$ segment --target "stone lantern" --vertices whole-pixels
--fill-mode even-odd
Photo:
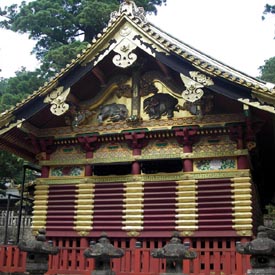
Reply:
[[[26,242],[24,241],[20,242],[18,245],[19,250],[27,252],[27,258],[26,269],[29,274],[37,275],[46,273],[48,269],[48,256],[51,255],[55,255],[59,253],[59,248],[53,246],[51,242],[46,242],[46,233],[45,229],[39,229],[37,235],[34,240],[30,240]]]
[[[116,248],[112,245],[107,237],[107,234],[103,232],[100,237],[100,238],[97,243],[91,242],[90,247],[85,250],[83,255],[87,258],[94,258],[95,260],[95,269],[96,270],[92,271],[92,275],[113,275],[116,273],[111,270],[111,259],[114,258],[120,258],[124,256],[124,251],[120,248]]]
[[[166,260],[166,273],[163,274],[182,274],[182,261],[185,259],[193,259],[197,257],[196,253],[192,251],[188,250],[189,246],[189,242],[188,245],[182,243],[178,232],[174,232],[170,241],[163,248],[155,249],[151,252],[152,257],[157,258],[165,258]]]
[[[262,274],[275,275],[275,241],[272,239],[270,239],[267,232],[265,232],[263,227],[260,227],[256,238],[250,242],[244,243],[236,242],[236,249],[238,253],[243,254],[251,255],[250,262],[252,269],[247,271],[247,275],[257,275]]]

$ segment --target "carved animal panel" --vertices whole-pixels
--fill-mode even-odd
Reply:
[[[145,113],[148,114],[150,119],[159,119],[163,116],[167,116],[167,118],[172,118],[174,115],[174,111],[179,111],[177,107],[176,107],[178,103],[178,99],[174,97],[169,94],[161,93],[156,93],[156,94],[145,99],[144,98],[143,104],[143,108]]]
[[[98,115],[97,116],[97,120],[100,124],[101,123],[104,121],[112,122],[116,122],[126,120],[126,119],[128,116],[128,110],[126,106],[127,105],[122,104],[113,103],[109,104],[108,104],[100,106]]]

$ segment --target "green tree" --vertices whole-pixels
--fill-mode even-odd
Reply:
[[[14,106],[18,102],[25,98],[31,92],[36,90],[45,81],[40,76],[39,71],[31,72],[26,71],[24,67],[20,71],[16,72],[16,76],[9,78],[0,80],[0,113]],[[8,182],[12,181],[16,184],[18,184],[22,181],[23,161],[22,159],[17,157],[14,155],[4,151],[0,151],[0,195],[5,193],[6,186],[4,185]]]
[[[0,168],[1,166],[0,173],[0,195],[5,193],[6,188],[5,184],[12,181],[16,184],[17,184],[21,183],[22,179],[22,171],[23,161],[21,158],[17,157],[14,155],[4,151],[0,151]]]
[[[263,14],[262,19],[265,19],[265,16],[268,14],[275,14],[275,5],[266,4],[264,10]]]
[[[30,38],[37,41],[36,45],[33,51],[37,57],[43,64],[43,68],[49,76],[52,75],[48,72],[59,70],[65,66],[76,54],[82,50],[85,45],[79,41],[88,43],[92,41],[93,37],[100,32],[107,26],[111,12],[118,10],[119,0],[106,0],[102,1],[96,0],[36,0],[28,3],[22,2],[19,6],[15,4],[0,10],[0,14],[5,18],[0,23],[0,27],[8,29],[17,32],[24,33],[28,33]],[[142,7],[148,12],[157,14],[156,6],[166,3],[166,0],[135,0],[136,5]]]
[[[265,64],[261,66],[260,67],[260,78],[265,81],[275,83],[275,57],[273,57],[265,61]]]
[[[40,75],[40,71],[30,72],[25,70],[25,68],[20,69],[22,70],[16,72],[16,76],[9,78],[0,80],[0,113],[8,109],[13,106],[18,102],[23,100],[26,96],[37,89],[43,84],[44,80]]]

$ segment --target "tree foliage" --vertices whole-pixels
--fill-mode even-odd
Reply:
[[[17,32],[24,33],[28,33],[30,38],[37,41],[36,45],[33,51],[37,57],[43,64],[45,70],[50,69],[54,71],[62,68],[72,59],[72,53],[75,55],[82,50],[84,46],[79,42],[91,42],[94,36],[100,32],[107,24],[109,20],[111,12],[118,10],[119,0],[106,0],[102,1],[96,0],[37,0],[26,3],[22,2],[19,6],[14,4],[1,10],[0,13],[4,18],[0,23],[0,27],[8,29]],[[166,3],[166,0],[135,0],[136,5],[142,7],[148,12],[153,13],[157,12],[156,6]],[[67,51],[68,55],[64,55]]]
[[[265,81],[275,83],[275,57],[269,58],[271,59],[266,60],[264,65],[260,66],[260,78]]]
[[[22,101],[27,95],[34,91],[40,86],[41,86],[44,81],[44,79],[40,77],[39,71],[31,72],[26,71],[24,67],[20,71],[16,72],[16,76],[9,78],[0,80],[0,113],[8,109],[13,106],[18,102]]]
[[[0,195],[6,194],[5,193],[6,187],[6,183],[12,182],[16,184],[20,184],[22,180],[22,171],[23,161],[21,158],[17,157],[14,155],[4,151],[0,151],[0,168],[1,166],[0,173]]]
[[[262,19],[265,19],[265,16],[268,14],[275,14],[275,5],[266,4],[264,10],[263,14]]]

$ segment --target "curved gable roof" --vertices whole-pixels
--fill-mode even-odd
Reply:
[[[140,15],[135,14],[128,14],[120,10],[110,21],[107,27],[99,34],[95,37],[83,52],[77,55],[75,59],[41,87],[23,101],[0,115],[0,134],[5,132],[26,120],[40,110],[47,107],[48,103],[45,102],[45,98],[56,89],[62,87],[66,90],[91,70],[109,54],[117,48],[122,46],[125,41],[139,48],[179,73],[183,73],[187,74],[188,70],[184,70],[183,62],[190,65],[189,69],[193,67],[215,78],[217,83],[222,82],[216,87],[210,88],[214,91],[233,98],[248,105],[273,113],[275,113],[275,92],[274,85],[249,76],[205,54],[185,43],[168,34],[154,25],[144,20]],[[221,87],[223,83],[232,84],[239,89],[244,88],[244,92],[234,94],[234,90],[230,95]],[[25,108],[34,103],[38,106],[26,115]],[[11,123],[15,118],[16,122]]]

